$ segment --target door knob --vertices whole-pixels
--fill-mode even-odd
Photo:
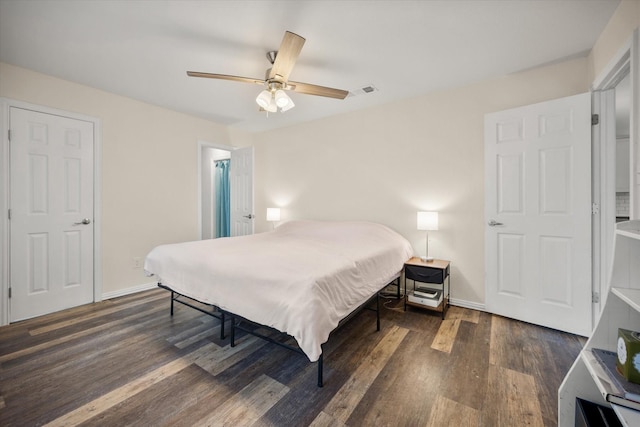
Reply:
[[[493,227],[494,226],[501,226],[505,224],[498,222],[497,222],[493,219],[488,222],[488,225]]]
[[[76,222],[72,224],[74,225],[87,225],[91,223],[91,220],[87,218],[85,218],[80,222]]]
[[[243,216],[244,218],[253,219],[255,216],[252,214],[247,215]]]

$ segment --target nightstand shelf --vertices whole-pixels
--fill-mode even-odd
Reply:
[[[406,312],[406,307],[410,306],[433,311],[440,312],[443,320],[449,307],[450,295],[450,261],[436,259],[429,261],[423,261],[417,257],[413,257],[404,264],[404,309]],[[413,282],[412,294],[416,288],[416,282],[426,284],[428,288],[438,290],[442,293],[442,300],[439,305],[434,307],[410,301],[407,291],[407,279]]]

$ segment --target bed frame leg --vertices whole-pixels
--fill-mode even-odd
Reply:
[[[317,362],[318,364],[318,373],[317,386],[319,387],[323,387],[323,354],[321,353],[319,358]]]
[[[225,324],[225,312],[221,310],[221,320],[220,339],[223,340],[225,339],[225,334],[224,330]]]
[[[376,309],[377,327],[377,331],[380,331],[380,295],[378,292],[376,295]]]
[[[170,315],[173,316],[174,314],[174,299],[175,295],[174,291],[171,291],[171,298],[170,311]]]
[[[230,318],[230,346],[233,347],[235,346],[235,318],[231,313]]]

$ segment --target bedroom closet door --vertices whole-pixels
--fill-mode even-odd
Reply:
[[[485,115],[485,176],[486,308],[489,312],[552,328],[586,336],[592,330],[591,273],[591,95],[587,93],[579,95]]]
[[[10,321],[18,321],[94,301],[94,230],[93,226],[94,210],[94,123],[20,108],[10,107],[10,274]]]

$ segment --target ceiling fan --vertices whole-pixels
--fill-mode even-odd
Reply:
[[[288,79],[303,46],[305,42],[304,38],[291,32],[286,31],[278,51],[271,51],[266,54],[272,66],[267,72],[264,80],[221,74],[187,71],[187,76],[218,79],[265,85],[266,89],[261,92],[256,99],[256,103],[267,112],[275,112],[280,108],[281,113],[296,106],[285,91],[293,91],[299,93],[340,99],[344,99],[349,93],[348,91],[305,83],[290,81]]]

